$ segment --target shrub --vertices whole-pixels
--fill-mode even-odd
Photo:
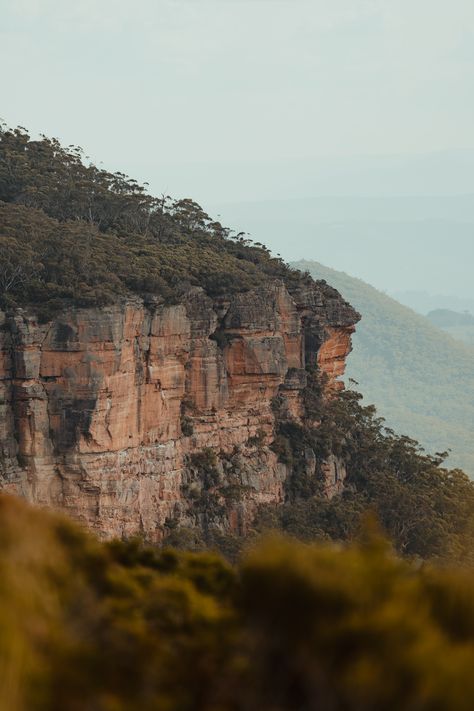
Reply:
[[[347,547],[302,544],[280,538],[259,542],[234,568],[216,554],[204,551],[197,553],[147,546],[137,540],[102,543],[64,519],[2,495],[0,499],[0,568],[3,574],[0,589],[0,690],[3,707],[11,711],[76,711],[87,708],[103,711],[141,709],[223,710],[252,709],[291,711],[298,709],[369,711],[408,709],[451,711],[470,711],[474,694],[474,572],[470,570],[414,565],[395,556],[388,543],[368,525],[358,543]],[[234,541],[226,536],[221,545],[235,551]]]

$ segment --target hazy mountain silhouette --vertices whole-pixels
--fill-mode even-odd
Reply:
[[[390,294],[394,299],[420,313],[425,315],[434,310],[442,309],[446,309],[457,312],[462,312],[467,311],[474,315],[474,299],[463,298],[450,294],[432,294],[425,291],[409,290],[411,291],[396,291]]]

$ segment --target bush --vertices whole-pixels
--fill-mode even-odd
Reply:
[[[474,694],[474,571],[415,565],[396,557],[385,540],[367,524],[358,543],[348,547],[300,544],[284,539],[272,539],[255,546],[234,568],[213,552],[194,553],[147,547],[138,540],[101,543],[66,520],[5,496],[0,498],[0,570],[0,691],[3,707],[11,711],[77,711],[88,708],[103,711],[141,709],[222,710],[253,709],[291,711],[301,709],[360,711],[415,709],[422,711],[470,711]],[[233,549],[229,537],[221,544]]]

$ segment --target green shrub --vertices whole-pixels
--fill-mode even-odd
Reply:
[[[422,711],[470,711],[474,694],[474,571],[415,565],[396,557],[385,540],[367,524],[358,543],[351,546],[307,545],[283,539],[270,539],[252,548],[234,568],[213,552],[194,553],[146,546],[138,540],[101,543],[64,519],[5,496],[0,497],[0,696],[3,708],[13,711],[79,711],[86,708],[101,711],[161,710],[204,711],[248,709],[291,711],[301,709],[364,711],[411,709]],[[220,544],[235,553],[235,538],[223,536]]]

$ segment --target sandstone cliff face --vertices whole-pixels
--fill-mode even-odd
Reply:
[[[287,468],[270,448],[275,432],[274,396],[281,395],[289,417],[300,419],[307,362],[317,363],[328,378],[328,388],[338,388],[357,314],[326,284],[309,284],[290,294],[283,283],[276,283],[214,302],[200,288],[188,292],[177,305],[146,305],[138,300],[100,309],[70,310],[48,324],[38,324],[32,315],[20,310],[11,315],[0,313],[0,486],[39,504],[62,508],[103,536],[123,536],[140,533],[153,542],[161,539],[170,521],[188,525],[211,523],[244,532],[258,504],[283,501]],[[324,463],[328,496],[339,490],[344,468],[332,461]]]

